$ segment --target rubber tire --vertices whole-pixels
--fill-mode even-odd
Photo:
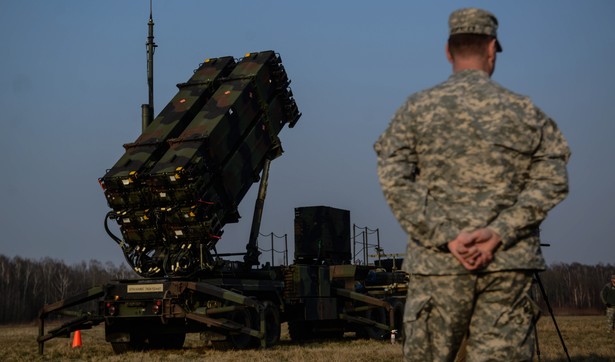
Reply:
[[[228,334],[226,341],[212,341],[212,345],[215,349],[224,350],[236,349],[239,350],[255,348],[259,346],[259,340],[256,338],[246,334],[239,333]],[[245,308],[232,312],[229,318],[230,320],[243,325],[249,328],[258,330],[260,329],[259,320],[254,309],[250,308]]]
[[[112,348],[115,354],[120,354],[137,351],[142,351],[146,349],[145,339],[140,335],[135,336],[134,334],[131,334],[131,342],[111,342]]]
[[[271,302],[267,301],[265,304],[265,316],[266,346],[269,347],[277,345],[279,343],[281,335],[281,324],[280,311],[278,306]]]
[[[131,352],[135,350],[133,346],[132,346],[130,342],[111,342],[111,345],[113,350],[115,354],[123,354],[129,352]]]
[[[366,316],[369,319],[377,322],[383,324],[388,324],[388,316],[385,308],[379,307],[367,311]],[[390,336],[388,332],[374,326],[367,326],[365,329],[366,334],[370,339],[379,340],[383,340]]]
[[[403,318],[405,309],[404,304],[401,300],[397,299],[392,299],[387,301],[391,304],[394,314],[394,324],[393,329],[397,330],[396,340],[403,340],[405,335]]]

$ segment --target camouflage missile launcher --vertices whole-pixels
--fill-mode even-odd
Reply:
[[[265,162],[281,155],[283,151],[278,134],[286,123],[292,128],[301,115],[288,87],[290,83],[279,56],[272,51],[249,53],[237,63],[230,56],[206,60],[186,83],[178,85],[179,91],[173,99],[133,143],[125,145],[126,152],[110,170],[100,179],[109,205],[114,210],[108,217],[116,219],[124,239],[115,238],[122,248],[128,261],[136,272],[146,277],[181,275],[187,275],[203,270],[210,270],[215,267],[215,247],[226,223],[238,222],[239,216],[237,207],[253,183],[258,181]]]
[[[356,260],[356,235],[350,235],[350,211],[323,206],[295,208],[295,259],[293,264],[274,265],[272,240],[272,262],[260,264],[258,240],[271,160],[281,155],[282,149],[278,134],[286,123],[292,128],[300,116],[288,86],[290,82],[278,56],[272,51],[250,53],[238,61],[230,57],[207,59],[187,82],[178,85],[179,91],[157,117],[153,120],[153,19],[150,11],[147,46],[149,103],[141,105],[143,130],[135,142],[125,145],[125,153],[99,180],[111,210],[105,218],[105,228],[110,237],[120,245],[128,263],[143,278],[116,280],[45,306],[40,309],[38,343],[41,355],[46,341],[104,323],[106,341],[110,342],[115,353],[153,349],[182,349],[187,333],[200,333],[200,339],[215,348],[240,349],[275,346],[280,340],[282,323],[286,323],[292,340],[298,342],[315,338],[341,338],[347,332],[354,332],[357,337],[394,340],[401,335],[405,296],[407,288],[407,274],[398,271],[397,263],[370,265],[367,258],[368,239],[366,227],[362,244],[363,262]],[[226,224],[239,221],[237,207],[252,184],[260,179],[249,238],[244,253],[217,254],[216,245]],[[73,315],[77,318],[46,331],[45,319],[54,314]],[[98,309],[90,312],[70,310],[79,305],[96,301]],[[108,224],[111,218],[119,224],[122,238],[112,234]],[[243,254],[243,261],[223,259]],[[378,262],[383,254],[378,240]]]

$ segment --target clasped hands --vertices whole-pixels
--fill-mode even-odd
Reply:
[[[472,231],[461,231],[456,238],[448,243],[448,249],[457,259],[465,269],[472,271],[487,267],[493,261],[495,252],[501,243],[501,238],[499,234],[490,228],[483,228]]]

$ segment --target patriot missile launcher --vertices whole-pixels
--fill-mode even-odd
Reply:
[[[104,324],[106,338],[115,353],[148,349],[181,349],[187,333],[200,333],[202,339],[215,348],[239,349],[274,346],[281,340],[281,323],[286,323],[293,342],[316,338],[340,338],[348,331],[362,338],[385,339],[401,337],[407,275],[399,270],[398,260],[378,265],[367,263],[367,227],[364,234],[360,261],[350,246],[357,238],[350,236],[350,211],[324,206],[299,207],[295,209],[295,251],[293,263],[275,266],[271,263],[260,265],[258,239],[270,165],[283,152],[279,135],[284,126],[293,127],[301,116],[289,87],[290,82],[278,54],[273,51],[252,52],[237,60],[230,56],[206,59],[186,82],[178,84],[178,92],[157,116],[153,118],[153,20],[150,12],[147,48],[148,64],[149,104],[142,105],[142,133],[135,141],[124,145],[125,153],[99,180],[111,211],[105,217],[105,230],[120,247],[128,263],[141,278],[113,281],[40,308],[38,341],[41,355],[45,342],[57,337],[68,337],[71,332]],[[244,252],[220,254],[216,249],[225,225],[239,221],[238,206],[254,182],[260,182],[251,227]],[[49,316],[62,313],[80,316],[46,332],[45,321]],[[81,313],[69,309],[95,301],[95,310]],[[110,228],[109,221],[117,222],[121,235],[116,235]],[[227,256],[243,256],[243,260],[226,260]]]

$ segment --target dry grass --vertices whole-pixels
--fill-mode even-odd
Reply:
[[[197,335],[189,335],[183,349],[178,351],[154,351],[114,355],[110,345],[104,341],[104,328],[100,326],[90,330],[82,331],[82,348],[72,349],[70,340],[60,338],[47,342],[42,360],[59,361],[73,360],[80,361],[187,361],[195,360],[212,361],[245,361],[258,362],[281,361],[325,361],[330,362],[357,361],[401,361],[401,344],[394,345],[383,341],[356,340],[350,335],[340,341],[300,344],[292,343],[284,327],[280,345],[266,350],[232,351],[221,352],[203,346]],[[572,361],[615,361],[615,334],[604,333],[604,317],[594,316],[561,316],[556,318]],[[0,326],[0,361],[27,361],[40,360],[36,338],[38,330],[35,325],[27,326]],[[567,361],[566,356],[550,317],[543,317],[538,324],[539,347],[541,352],[541,361]]]
[[[565,344],[572,361],[593,361],[598,362],[615,361],[615,333],[610,333],[606,332],[606,321],[604,316],[557,316],[556,320]],[[547,315],[542,317],[538,324],[538,344],[542,361],[567,361],[566,355],[556,329],[550,316]]]

